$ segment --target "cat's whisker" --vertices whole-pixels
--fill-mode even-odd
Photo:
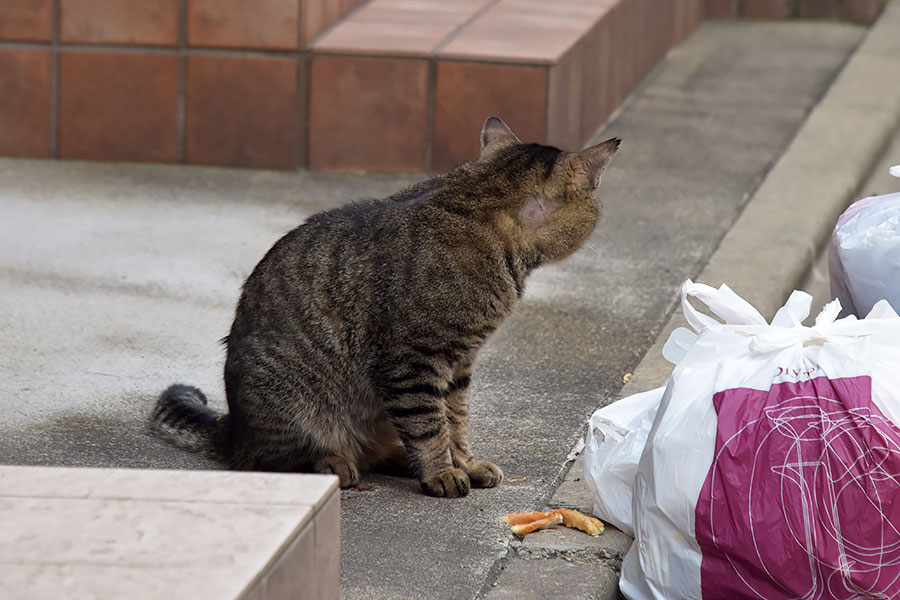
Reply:
[[[588,249],[599,256],[602,256],[602,253],[593,244],[589,242],[585,242],[584,247]]]
[[[599,238],[609,243],[612,239],[609,235],[599,229],[596,229],[592,235],[592,237],[594,237]]]

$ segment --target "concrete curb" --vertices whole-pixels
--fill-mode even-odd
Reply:
[[[859,185],[865,178],[900,124],[900,70],[896,61],[900,53],[900,3],[890,4],[809,116],[783,155],[767,175],[715,252],[695,280],[715,287],[725,283],[759,310],[765,317],[770,318],[802,280],[827,242],[839,215],[855,199]],[[620,393],[624,397],[663,385],[673,367],[662,356],[662,348],[673,329],[687,325],[680,310],[676,309]]]

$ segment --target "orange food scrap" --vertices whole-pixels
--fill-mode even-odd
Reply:
[[[529,512],[511,513],[502,520],[511,525],[511,529],[514,534],[523,536],[529,533],[561,523],[568,527],[577,529],[594,536],[602,534],[606,526],[599,520],[572,509],[561,508],[550,512],[533,511]]]
[[[550,516],[550,513],[546,513],[537,511],[512,513],[503,518],[503,521],[511,525],[516,525],[528,523],[537,520],[546,518]]]
[[[549,514],[549,516],[525,523],[513,525],[511,529],[514,534],[523,536],[543,528],[562,523],[563,519],[561,515],[555,512]]]
[[[586,515],[576,510],[561,508],[554,511],[561,514],[565,527],[575,528],[594,536],[598,536],[604,532],[605,526],[600,520]]]

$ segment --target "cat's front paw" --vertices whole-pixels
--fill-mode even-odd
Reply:
[[[357,465],[353,462],[339,456],[326,456],[315,463],[314,470],[319,473],[332,474],[339,476],[339,484],[342,489],[356,486],[359,482],[359,473]]]
[[[469,479],[473,487],[486,488],[496,487],[503,480],[503,474],[500,468],[493,463],[487,460],[481,460],[469,464],[467,468]]]
[[[463,469],[455,468],[450,468],[434,476],[422,480],[421,484],[425,493],[431,496],[452,498],[466,496],[470,490],[470,482],[469,477]]]

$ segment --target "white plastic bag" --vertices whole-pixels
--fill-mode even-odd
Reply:
[[[900,320],[887,303],[878,303],[867,319],[835,319],[841,307],[836,301],[826,307],[811,328],[800,325],[812,298],[797,291],[769,326],[750,305],[725,288],[716,290],[687,281],[683,289],[683,308],[698,337],[678,362],[666,386],[634,479],[633,514],[635,541],[623,565],[620,589],[630,599],[795,598],[892,598],[900,595],[900,404]],[[724,323],[699,313],[687,299],[699,297]]]
[[[832,295],[840,300],[846,314],[862,315],[867,313],[879,299],[886,299],[896,310],[900,310],[900,193],[895,193],[864,198],[852,204],[839,218],[832,235],[829,247],[829,269]],[[900,165],[891,168],[891,174],[900,178]]]
[[[659,388],[624,398],[596,411],[591,417],[585,441],[584,456],[584,479],[593,493],[595,515],[629,535],[634,536],[632,513],[632,490],[638,464],[665,388]]]

